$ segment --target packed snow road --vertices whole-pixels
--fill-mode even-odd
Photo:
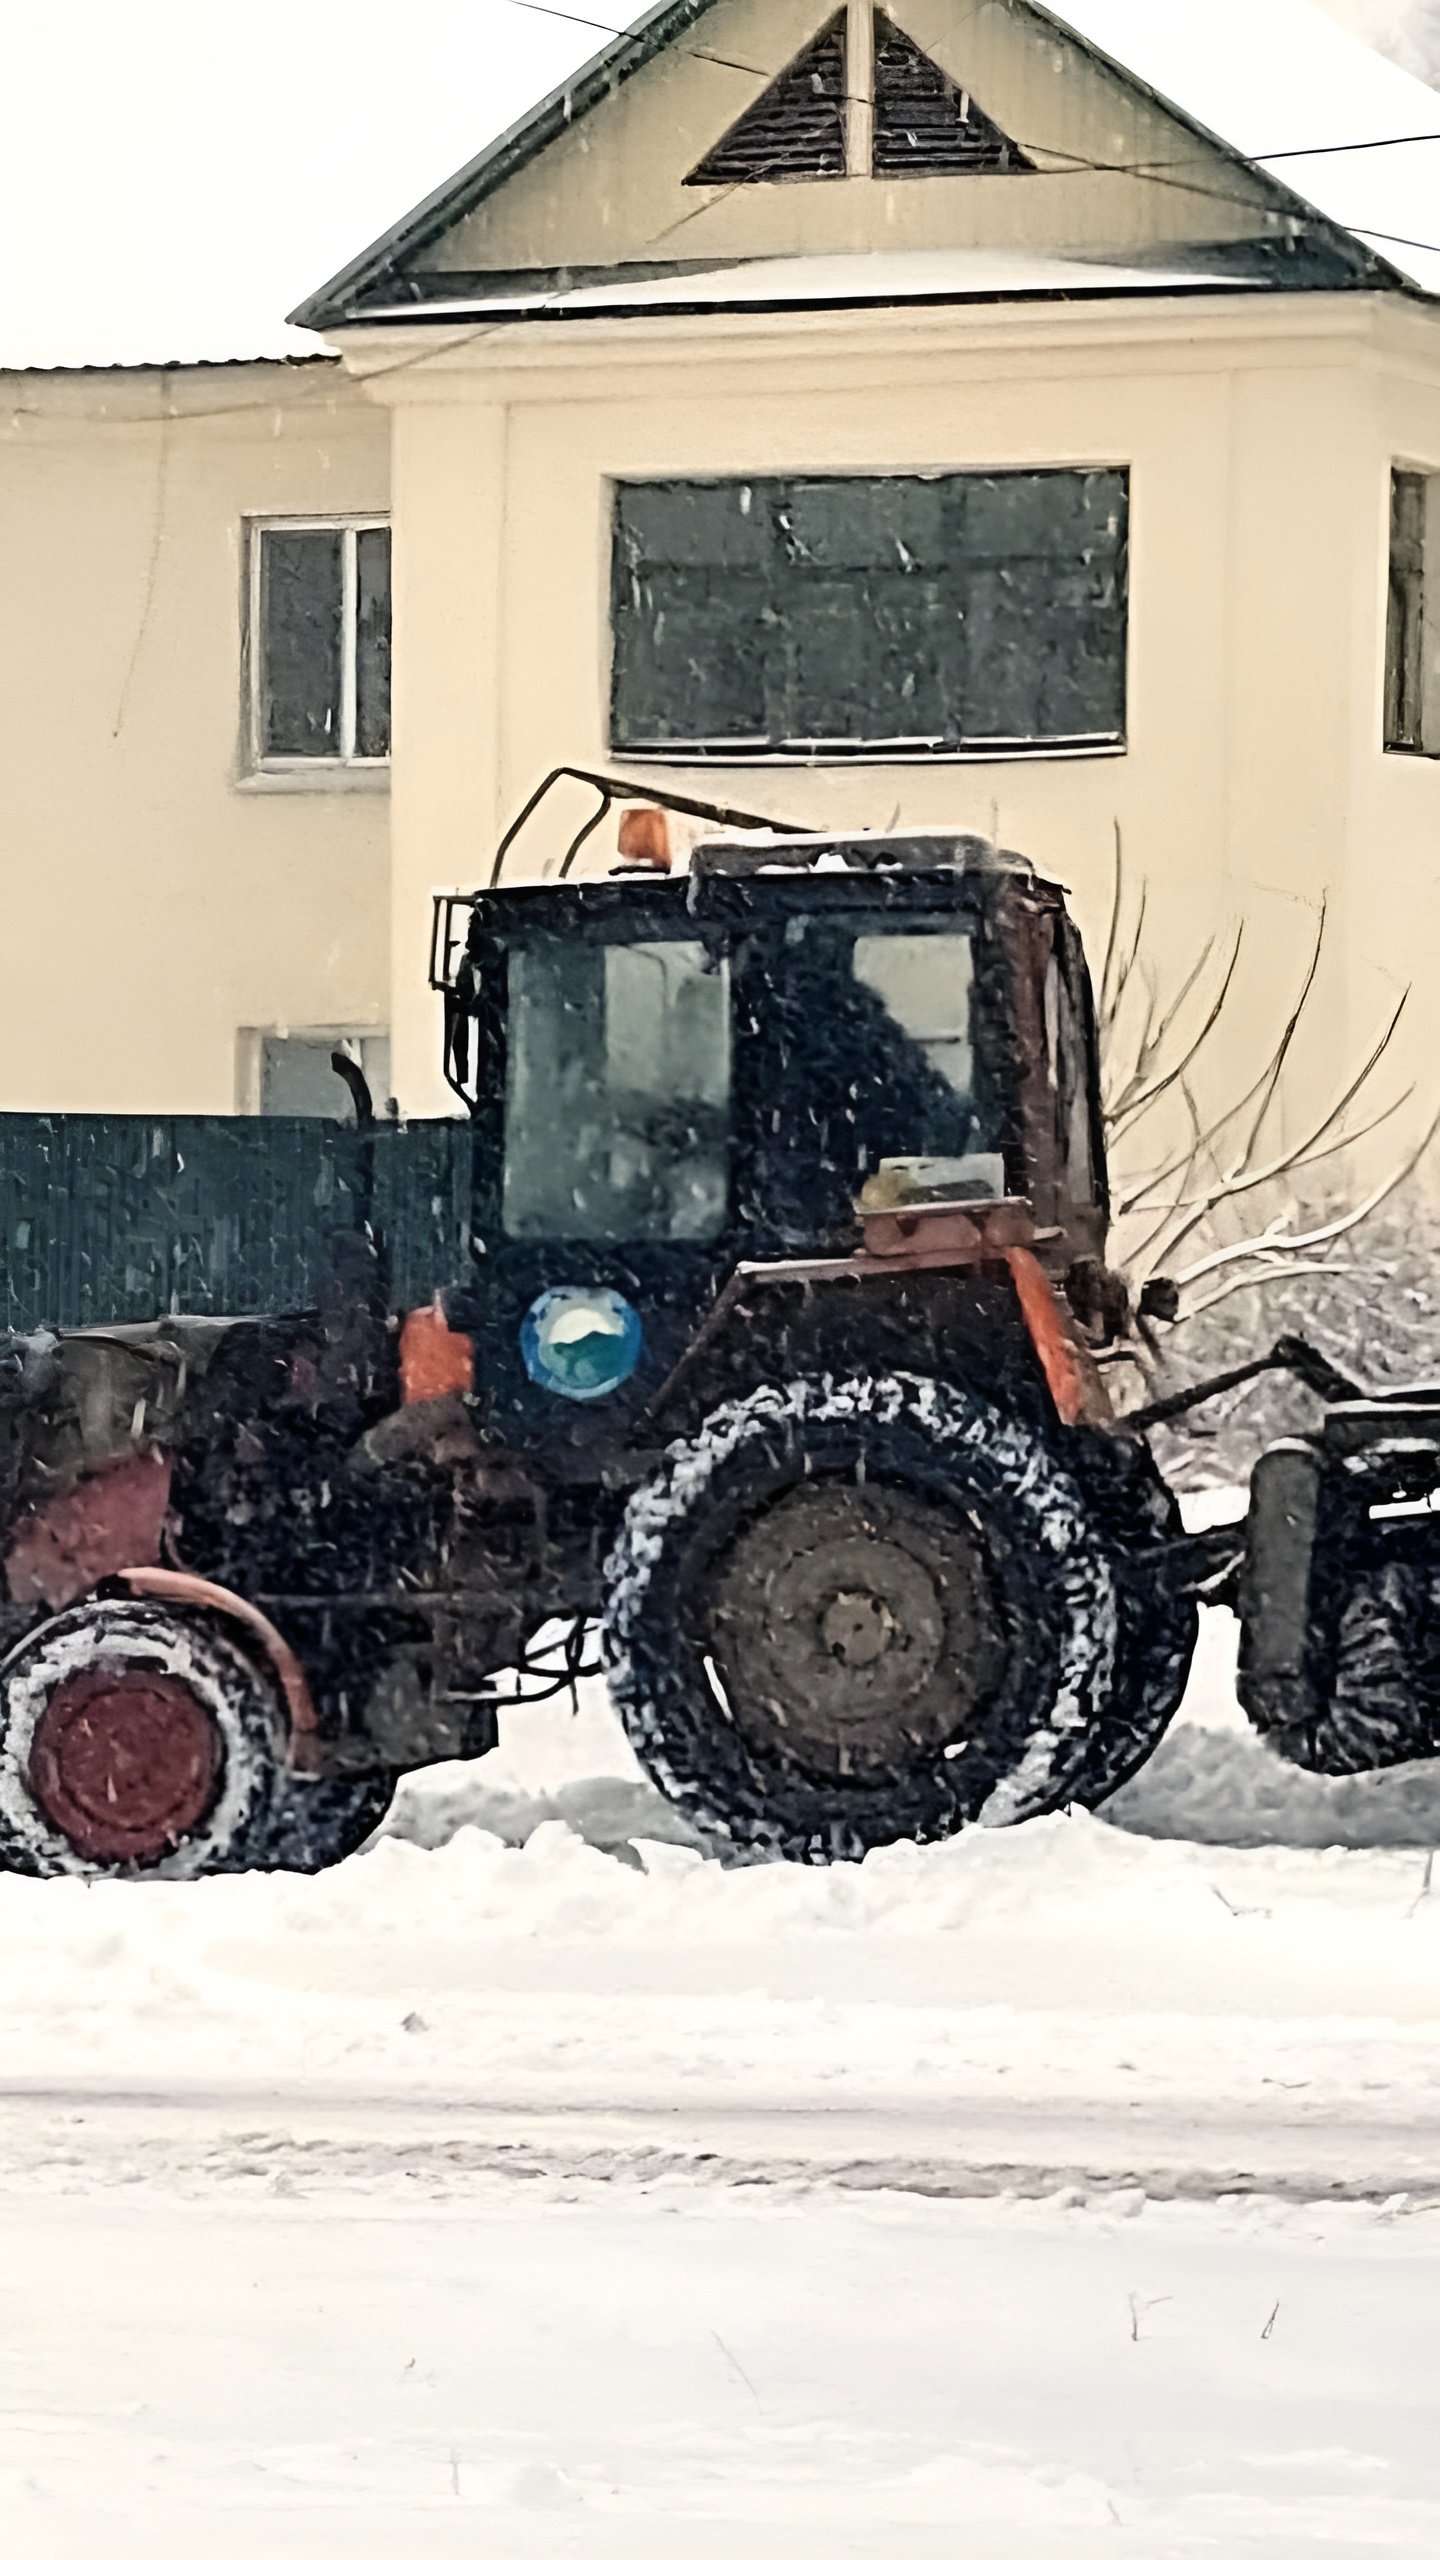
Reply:
[[[954,2560],[1106,2560],[1129,2549],[1149,2560],[1312,2560],[1316,2552],[1432,2559],[1440,2541],[1433,2378],[1440,2355],[1440,2230],[1433,2219],[1342,2208],[937,2204],[906,2197],[604,2196],[597,2188],[432,2194],[424,2182],[402,2194],[120,2196],[0,2202],[0,2527],[14,2560],[189,2560],[418,2560],[493,2552],[508,2560],[771,2560]]]
[[[1440,2550],[1440,2472],[1432,2420],[1440,2308],[1440,1782],[1423,1770],[1331,1789],[1270,1764],[1236,1722],[1214,1628],[1187,1721],[1104,1822],[1078,1817],[873,1857],[862,1870],[728,1869],[698,1851],[630,1764],[601,1704],[519,1711],[497,1761],[413,1782],[376,1848],[333,1875],[146,1889],[0,1881],[0,2547],[24,2560],[212,2548],[218,2560],[432,2552],[700,2556],[745,2546],[800,2555],[1003,2552],[1006,2560],[1184,2555]]]

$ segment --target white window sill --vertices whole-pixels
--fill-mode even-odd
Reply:
[[[233,788],[246,796],[266,796],[280,794],[388,794],[390,787],[390,768],[388,764],[348,765],[335,761],[320,759],[302,765],[265,767],[236,776]]]
[[[750,750],[728,746],[710,749],[687,745],[668,747],[611,747],[611,758],[619,762],[701,772],[724,770],[736,773],[761,767],[804,771],[816,769],[843,770],[856,767],[925,768],[1024,762],[1068,762],[1123,758],[1130,752],[1126,738],[1077,742],[1003,743],[919,752],[885,745],[838,750],[829,747]]]

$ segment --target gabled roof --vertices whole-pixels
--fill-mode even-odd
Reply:
[[[1440,96],[1357,41],[1308,0],[1068,0],[1063,10],[1024,0],[1031,13],[1163,109],[1207,152],[1218,151],[1265,180],[1276,204],[1318,248],[1348,241],[1361,255],[1351,266],[1377,284],[1440,294]],[[369,316],[376,297],[415,259],[671,46],[704,42],[701,24],[716,0],[657,0],[633,25],[299,306],[293,323],[321,330]]]

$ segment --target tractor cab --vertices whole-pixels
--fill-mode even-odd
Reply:
[[[562,1436],[573,1445],[630,1432],[739,1266],[796,1264],[855,1253],[877,1217],[1024,1203],[1054,1275],[1103,1264],[1107,1212],[1093,1007],[1083,954],[1060,889],[969,835],[785,836],[748,830],[702,841],[684,875],[655,868],[652,844],[616,877],[493,889],[442,905],[437,940],[449,1076],[475,1119],[474,1276],[453,1319],[474,1339],[496,1430],[514,1446]]]

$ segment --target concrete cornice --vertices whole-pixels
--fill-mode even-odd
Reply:
[[[548,324],[470,323],[339,331],[333,338],[353,379],[386,405],[453,404],[463,385],[481,400],[542,396],[547,385],[570,397],[633,397],[637,375],[656,368],[675,390],[680,370],[715,390],[714,373],[774,376],[782,361],[786,383],[860,359],[932,367],[949,359],[1002,372],[1116,370],[1116,358],[1128,358],[1141,373],[1353,364],[1362,359],[1440,375],[1440,309],[1390,294],[1317,293],[1301,296],[1217,295],[1039,304],[1013,301],[932,307],[589,319]]]

